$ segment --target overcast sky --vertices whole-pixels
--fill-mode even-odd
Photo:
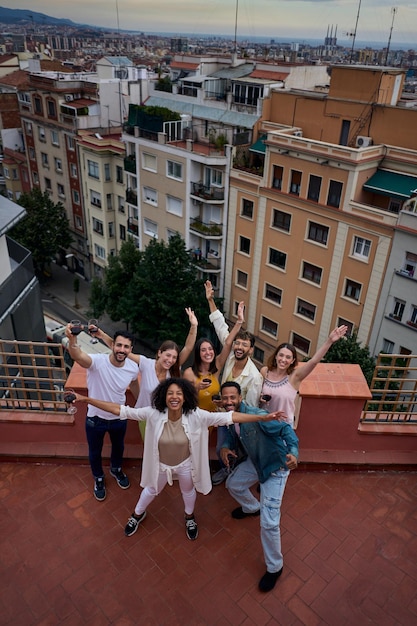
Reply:
[[[236,9],[238,4],[237,35],[242,36],[281,38],[293,38],[296,42],[311,38],[324,39],[328,26],[337,27],[338,40],[348,40],[347,33],[354,32],[360,3],[360,11],[356,37],[358,41],[372,41],[387,42],[393,22],[391,47],[394,43],[400,46],[411,43],[417,49],[417,0],[397,3],[393,0],[72,0],[68,3],[55,0],[0,0],[0,5],[7,8],[26,9],[61,18],[68,18],[75,22],[124,30],[136,30],[146,32],[168,32],[182,35],[193,33],[234,34]],[[393,10],[394,6],[397,10],[393,21]]]

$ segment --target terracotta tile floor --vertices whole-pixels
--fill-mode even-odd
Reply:
[[[0,626],[108,625],[246,625],[413,626],[417,625],[417,472],[327,472],[297,470],[289,478],[282,508],[282,529],[285,563],[283,575],[272,593],[260,594],[256,585],[264,570],[259,537],[259,518],[236,521],[229,516],[234,504],[223,485],[214,488],[210,496],[198,496],[196,512],[200,533],[195,543],[185,538],[181,500],[177,485],[167,489],[155,500],[137,534],[127,539],[122,531],[137,498],[140,467],[128,468],[133,487],[123,492],[109,476],[107,499],[101,504],[94,499],[89,467],[78,465],[40,465],[2,462],[0,466]]]

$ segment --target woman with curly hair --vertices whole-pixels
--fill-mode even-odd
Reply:
[[[171,378],[161,382],[152,394],[152,407],[135,408],[86,397],[76,394],[76,399],[110,412],[122,419],[128,418],[147,422],[147,434],[145,438],[141,481],[142,491],[133,513],[129,519],[125,528],[126,537],[135,533],[140,522],[144,520],[147,508],[158,494],[163,490],[167,483],[171,485],[173,478],[178,479],[185,509],[185,524],[187,537],[192,541],[198,537],[198,529],[194,516],[194,509],[197,491],[206,495],[212,488],[209,464],[208,426],[229,425],[235,422],[268,421],[280,417],[276,413],[265,415],[254,415],[232,411],[226,412],[211,412],[198,408],[195,387],[189,381],[179,378]]]

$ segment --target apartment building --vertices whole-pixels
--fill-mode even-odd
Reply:
[[[382,321],[377,312],[384,286],[392,278],[387,272],[401,208],[417,184],[417,101],[401,100],[404,72],[390,68],[333,67],[330,86],[324,93],[296,90],[273,90],[260,127],[261,136],[248,152],[245,168],[240,157],[231,170],[225,289],[225,308],[232,320],[239,300],[249,301],[248,328],[257,336],[255,358],[262,364],[278,342],[289,341],[296,346],[301,357],[311,355],[335,325],[346,323],[350,329],[357,329],[359,340],[368,344],[372,333],[379,338],[373,345],[374,354],[386,347],[378,329]],[[417,333],[404,323],[402,347],[415,353]],[[410,252],[417,249],[415,233],[408,231],[410,238],[407,245]],[[254,167],[255,154],[258,165]]]

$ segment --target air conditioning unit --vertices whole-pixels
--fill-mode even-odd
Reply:
[[[65,97],[65,99],[67,102],[72,101],[74,100],[74,96],[71,94],[67,94]]]
[[[373,141],[371,137],[365,136],[358,136],[356,140],[356,147],[365,147],[369,146],[373,144]]]
[[[294,131],[293,136],[300,137],[304,136],[303,135],[303,131],[299,130],[298,131]]]

